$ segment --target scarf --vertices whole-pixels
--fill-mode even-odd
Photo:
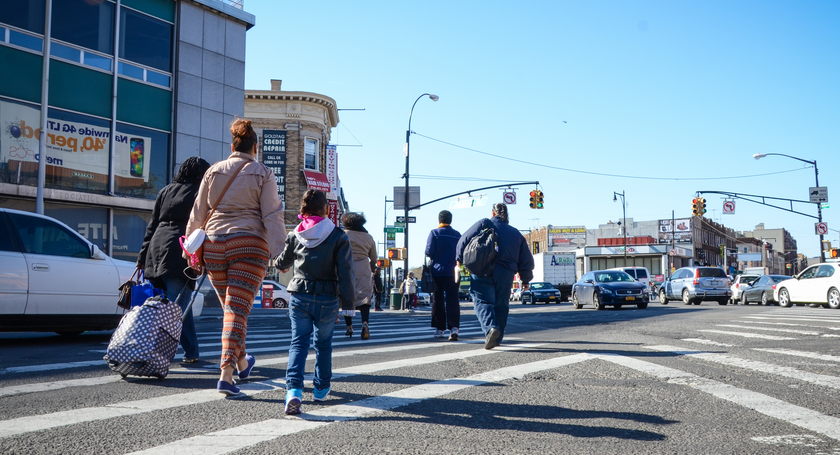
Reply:
[[[440,223],[438,227],[439,228],[447,227],[451,225],[450,224],[442,223]]]

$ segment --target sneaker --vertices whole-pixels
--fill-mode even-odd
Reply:
[[[486,337],[485,345],[485,349],[489,350],[494,348],[497,344],[498,339],[501,334],[500,330],[496,328],[491,328],[488,333]]]
[[[322,402],[327,400],[326,399],[328,395],[331,390],[331,387],[327,387],[324,389],[320,389],[316,387],[313,389],[314,401],[318,402]]]
[[[434,334],[434,337],[437,338],[442,338],[444,335],[444,331],[440,330],[436,330]]]
[[[240,389],[233,384],[220,380],[217,384],[217,391],[227,396],[236,396],[240,394]]]
[[[381,308],[375,308],[374,312],[375,311],[385,311]]]
[[[285,407],[285,411],[284,411],[286,415],[293,415],[300,414],[301,412],[302,389],[288,389],[286,396]]]
[[[361,340],[365,340],[369,339],[369,327],[367,323],[363,323],[361,335]]]
[[[457,327],[453,327],[450,331],[450,335],[448,339],[450,341],[458,341],[458,338],[459,330]]]

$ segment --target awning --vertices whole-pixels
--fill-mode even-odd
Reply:
[[[308,188],[322,191],[326,193],[330,192],[330,186],[326,175],[322,173],[314,171],[310,171],[304,170],[303,173],[305,177]]]

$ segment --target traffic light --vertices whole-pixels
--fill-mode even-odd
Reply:
[[[403,260],[402,251],[402,249],[396,248],[389,248],[387,252],[387,258],[390,260]]]
[[[536,190],[536,208],[539,209],[543,209],[544,207],[543,196],[543,192],[540,190]]]
[[[390,266],[390,259],[388,258],[378,258],[376,265],[380,268],[386,268]]]
[[[706,207],[706,202],[704,198],[700,197],[699,199],[698,197],[698,212],[700,216],[701,216],[707,212]]]
[[[832,248],[829,252],[829,257],[832,258],[836,258],[840,257],[840,249],[836,248]]]
[[[530,201],[529,206],[532,210],[533,209],[537,208],[537,195],[538,191],[533,189],[530,193]]]
[[[700,198],[696,197],[692,199],[692,216],[698,216],[700,215],[699,210],[699,199]]]

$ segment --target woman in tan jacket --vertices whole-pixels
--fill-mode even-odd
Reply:
[[[355,307],[361,313],[362,323],[361,340],[369,339],[369,315],[373,290],[373,273],[375,272],[377,259],[376,242],[363,226],[367,222],[363,214],[350,212],[342,216],[341,220],[345,231],[350,241],[352,251],[355,276],[355,286],[356,290]],[[352,336],[353,332],[352,323],[352,317],[345,316],[345,322],[347,326],[346,336]]]
[[[286,232],[283,216],[283,206],[278,197],[276,180],[272,171],[256,160],[257,138],[249,120],[238,119],[229,127],[232,135],[231,155],[225,160],[213,164],[203,177],[186,231],[187,236],[206,223],[203,259],[212,284],[224,309],[222,338],[221,375],[216,389],[227,396],[237,395],[241,392],[234,384],[232,371],[237,370],[240,379],[248,378],[255,363],[255,358],[247,354],[245,348],[247,321],[255,295],[264,278],[270,259],[283,252]]]

